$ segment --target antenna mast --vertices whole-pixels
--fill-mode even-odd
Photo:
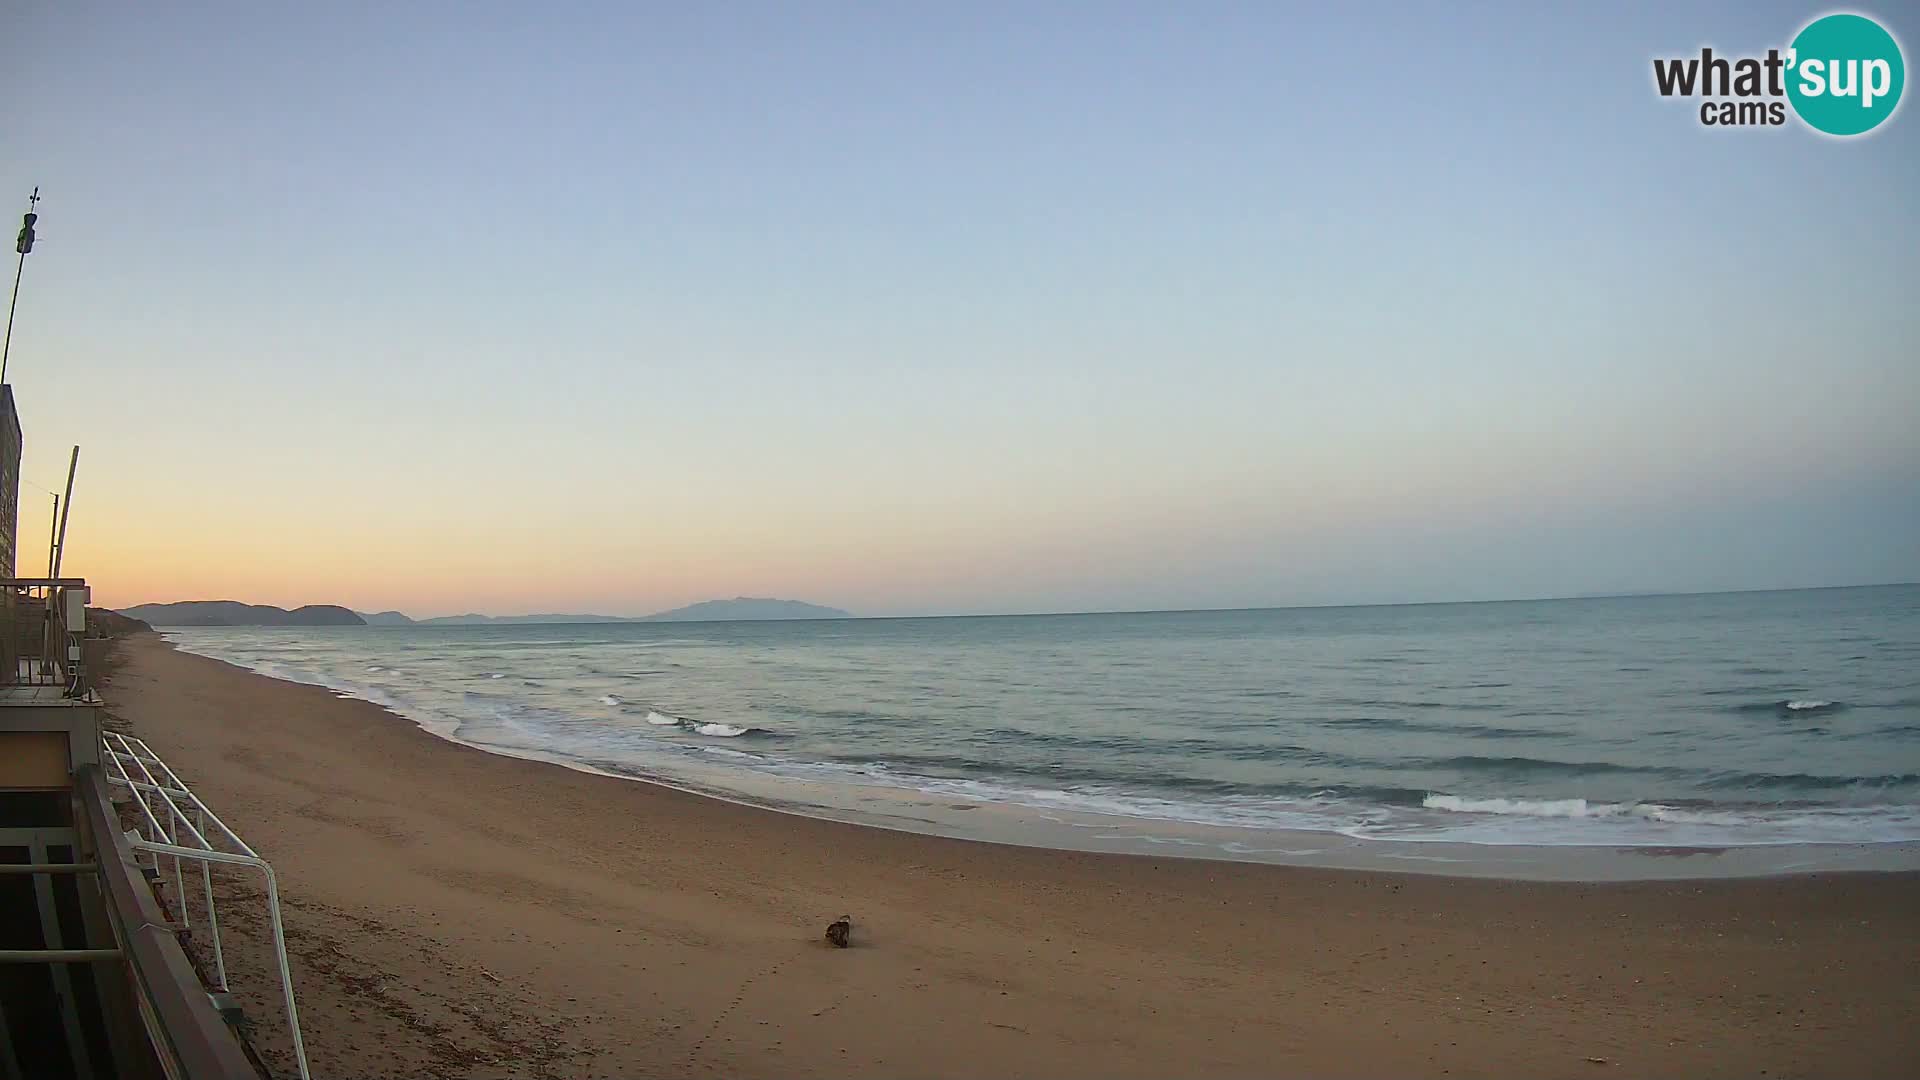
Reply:
[[[50,533],[48,575],[49,579],[55,577],[55,554],[57,546],[58,521],[61,496],[56,493],[52,495],[53,503],[52,516],[50,520]]]
[[[24,215],[22,226],[17,236],[16,249],[18,256],[16,271],[5,334],[4,345],[0,345],[0,385],[4,384],[7,361],[10,354],[11,335],[25,256],[31,252],[35,239],[35,227],[37,220],[37,202],[41,200],[37,184],[29,198],[29,211]]]

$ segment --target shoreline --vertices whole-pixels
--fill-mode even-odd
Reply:
[[[736,1076],[1593,1075],[1595,1056],[1637,1075],[1902,1075],[1920,1056],[1913,958],[1920,953],[1920,874],[1890,873],[1570,884],[1339,870],[986,844],[790,814],[466,747],[379,707],[317,686],[282,682],[139,635],[122,641],[104,692],[109,706],[274,865],[281,879],[302,1018],[318,1076]],[[253,956],[265,938],[243,882],[222,882],[222,918],[242,1000],[277,1068],[276,1009]],[[818,940],[827,921],[851,914],[856,948],[835,951]]]
[[[1590,882],[1743,878],[1834,872],[1920,872],[1920,842],[1901,840],[1842,843],[1797,841],[1549,844],[1431,839],[1418,836],[1362,837],[1337,831],[1210,823],[949,795],[903,785],[780,776],[744,769],[674,762],[675,771],[651,770],[609,762],[599,764],[533,748],[491,745],[459,737],[455,729],[410,715],[397,706],[323,683],[290,679],[192,649],[164,630],[155,632],[173,649],[288,685],[314,687],[379,709],[396,720],[449,743],[489,754],[663,788],[761,810],[911,834],[1049,850],[1522,881]]]

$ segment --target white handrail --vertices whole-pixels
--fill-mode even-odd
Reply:
[[[173,786],[173,793],[184,795],[217,826],[226,837],[245,854],[258,856],[256,852],[194,795],[166,763],[151,751],[142,740],[125,736],[118,736],[124,741],[136,742],[148,752],[142,763],[159,766]],[[130,753],[128,757],[138,757]]]
[[[255,868],[264,874],[269,917],[293,1049],[302,1080],[311,1080],[298,1018],[274,869],[214,813],[142,739],[107,731],[102,736],[108,781],[128,789],[155,835],[128,840],[133,849],[174,858],[177,902],[183,925],[187,924],[187,908],[180,859],[198,862],[202,870],[204,902],[220,990],[229,989],[211,879],[211,867],[216,864]],[[224,851],[208,840],[204,826],[210,821],[236,851]],[[168,811],[169,826],[163,826],[148,797],[155,794]],[[142,779],[137,781],[127,768],[128,761],[137,766]],[[158,766],[168,782],[163,784],[148,766]],[[187,808],[199,819],[199,827],[188,817]]]

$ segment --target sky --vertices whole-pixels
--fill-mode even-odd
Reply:
[[[40,244],[27,261],[8,371],[24,427],[20,573],[43,573],[49,509],[73,444],[82,447],[63,572],[87,576],[105,605],[215,598],[412,613],[644,612],[733,595],[793,597],[875,615],[1362,603],[1857,584],[1920,580],[1920,117],[1909,104],[1871,136],[1841,142],[1801,128],[1714,130],[1652,89],[1652,57],[1766,51],[1828,8],[1803,5],[838,4],[92,4],[25,0],[0,17],[0,210],[42,186]],[[1874,13],[1914,52],[1920,29],[1912,7]]]

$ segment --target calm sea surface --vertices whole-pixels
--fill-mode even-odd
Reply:
[[[434,731],[486,748],[554,757],[629,775],[788,786],[796,803],[826,784],[907,789],[945,799],[1208,825],[1302,829],[1375,839],[1559,845],[1717,845],[1920,841],[1920,586],[1766,593],[1364,608],[760,623],[531,625],[434,628],[218,628],[169,631],[183,648],[384,704]]]

